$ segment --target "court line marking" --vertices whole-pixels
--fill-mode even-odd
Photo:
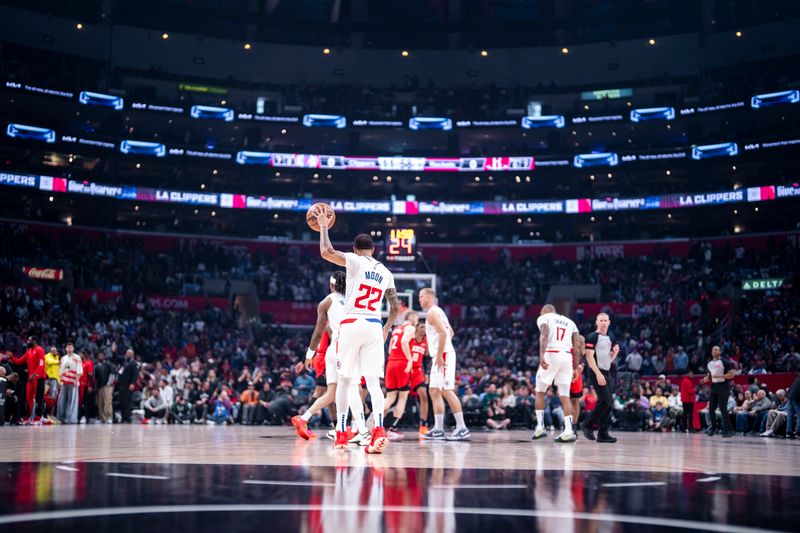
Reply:
[[[62,465],[58,465],[54,468],[61,470],[71,472],[78,472],[79,470],[78,468]]]
[[[335,487],[335,483],[331,482],[298,481],[285,481],[263,480],[244,480],[242,484],[263,485],[306,486]]]
[[[696,480],[696,482],[701,483],[705,483],[717,481],[721,479],[721,477],[719,476],[709,476],[711,477],[701,478]]]
[[[359,505],[314,505],[292,504],[258,504],[254,505],[238,504],[214,504],[216,505],[152,506],[73,509],[69,510],[38,512],[0,516],[0,525],[39,521],[116,516],[151,514],[218,512],[263,512],[290,511],[307,512],[311,511],[334,512],[376,512],[375,507]],[[442,514],[447,513],[470,515],[492,515],[499,516],[583,520],[633,524],[728,533],[781,533],[774,530],[680,519],[618,514],[519,509],[491,508],[460,508],[446,509],[415,506],[386,506],[379,510],[383,512],[428,513]]]
[[[135,474],[119,473],[107,473],[106,475],[110,477],[131,478],[141,479],[160,480],[166,480],[170,479],[168,476],[150,475]]]
[[[448,485],[443,484],[439,485],[432,485],[432,489],[489,489],[493,488],[512,489],[524,489],[528,488],[528,485],[520,484],[472,484],[456,485],[458,484]]]
[[[667,483],[659,480],[658,482],[639,482],[617,483],[603,483],[602,486],[611,488],[620,487],[635,487],[658,486],[663,486]]]

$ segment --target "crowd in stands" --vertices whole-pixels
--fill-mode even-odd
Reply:
[[[690,300],[704,301],[729,296],[728,288],[735,287],[744,279],[781,277],[800,270],[800,258],[793,244],[773,245],[763,251],[747,250],[741,242],[716,246],[696,240],[687,257],[672,256],[666,247],[657,248],[651,255],[639,257],[589,257],[577,262],[559,261],[550,256],[541,256],[512,261],[507,250],[501,251],[493,262],[465,257],[448,262],[438,261],[435,250],[429,254],[428,262],[441,279],[443,302],[467,305],[531,305],[545,298],[550,287],[557,284],[598,284],[601,289],[601,301],[644,303],[660,302],[664,305]],[[70,269],[76,287],[109,290],[137,291],[147,294],[185,294],[189,291],[199,291],[205,278],[252,281],[257,287],[260,299],[315,302],[325,296],[327,273],[320,269],[315,247],[284,244],[275,252],[247,248],[230,241],[175,238],[172,250],[165,252],[147,251],[143,238],[132,235],[123,237],[107,234],[94,240],[78,234],[52,238],[32,235],[17,224],[0,222],[0,274],[8,283],[20,260],[30,260]]]
[[[486,365],[509,365],[514,371],[537,368],[536,346],[530,343],[535,335],[521,314],[499,319],[503,305],[532,305],[543,301],[553,284],[600,284],[603,302],[659,303],[658,311],[635,318],[615,318],[615,329],[623,340],[621,364],[647,376],[686,368],[684,355],[708,348],[717,329],[725,326],[726,348],[742,368],[756,372],[790,371],[798,369],[798,299],[749,297],[740,299],[738,318],[723,325],[710,313],[709,302],[719,298],[732,298],[742,279],[785,277],[798,270],[798,251],[789,245],[772,247],[764,251],[746,250],[740,243],[722,247],[697,242],[687,258],[671,256],[664,247],[645,257],[596,258],[575,262],[557,261],[547,255],[513,262],[503,251],[495,262],[463,259],[444,264],[432,256],[429,264],[440,274],[440,299],[444,304],[457,303],[465,307],[464,322],[475,326],[460,329],[459,348],[468,369]],[[21,264],[32,262],[69,268],[76,287],[121,291],[124,302],[136,310],[144,306],[144,295],[201,294],[204,278],[253,281],[260,299],[269,301],[316,302],[325,296],[328,272],[320,268],[313,248],[286,244],[273,253],[247,249],[218,241],[175,239],[172,253],[148,252],[137,237],[115,238],[107,235],[94,242],[83,237],[53,238],[33,237],[13,224],[0,224],[0,248],[5,259],[0,259],[0,283],[17,283]],[[138,353],[153,353],[153,340],[146,325],[136,340]],[[180,328],[170,341],[175,346],[182,332]],[[703,358],[693,358],[690,362],[696,370]],[[684,301],[695,302],[684,310]]]
[[[312,249],[288,244],[273,255],[202,240],[176,240],[173,253],[151,253],[137,237],[102,237],[94,242],[81,237],[35,238],[16,225],[1,224],[0,251],[0,353],[21,357],[28,336],[34,335],[53,374],[42,375],[41,390],[28,391],[29,368],[1,354],[5,377],[17,374],[6,388],[16,396],[6,403],[5,416],[16,420],[48,414],[67,422],[96,418],[102,421],[154,420],[187,423],[281,423],[305,407],[314,388],[313,376],[294,373],[293,367],[305,350],[309,332],[293,331],[266,322],[241,320],[237,310],[208,307],[200,312],[169,312],[152,309],[142,295],[152,292],[179,293],[188,285],[199,285],[205,276],[252,280],[265,299],[313,302],[322,298],[328,275],[307,258]],[[469,417],[495,428],[529,425],[533,376],[539,364],[537,330],[522,310],[503,316],[505,304],[531,305],[544,301],[550,283],[599,283],[606,299],[626,302],[661,302],[661,307],[634,317],[612,316],[612,328],[621,348],[616,367],[623,384],[616,393],[614,417],[617,424],[662,430],[687,427],[680,414],[688,393],[674,384],[660,383],[660,391],[638,380],[638,376],[703,374],[711,346],[718,343],[737,372],[752,375],[800,371],[800,301],[791,294],[739,298],[734,317],[721,321],[707,310],[708,300],[730,295],[739,279],[781,277],[797,271],[797,254],[791,247],[768,246],[766,252],[697,243],[687,258],[672,257],[663,249],[643,258],[595,258],[573,263],[542,257],[513,262],[503,253],[495,263],[458,261],[445,265],[431,258],[431,266],[440,272],[441,301],[464,305],[463,316],[452,316],[457,332],[455,344],[460,357],[458,383]],[[103,303],[91,300],[76,303],[70,290],[20,284],[19,264],[36,257],[36,264],[69,267],[76,286],[120,290],[120,298]],[[780,408],[777,390],[754,400],[743,393],[732,396],[735,421],[741,431],[767,433],[781,416],[768,411]],[[60,411],[57,377],[69,341],[81,361],[71,366],[77,375],[77,413]],[[558,397],[548,397],[548,421],[557,426],[560,419]],[[31,392],[48,407],[32,414],[25,407]],[[575,316],[582,332],[592,331],[594,316]],[[587,389],[584,409],[593,409],[593,392]],[[705,395],[703,386],[690,393],[692,403]],[[684,312],[683,300],[698,301]]]
[[[199,313],[162,312],[123,301],[73,304],[67,291],[31,295],[23,288],[7,288],[0,293],[0,378],[6,381],[5,419],[16,424],[34,416],[52,417],[66,424],[79,421],[201,424],[282,424],[308,405],[316,381],[311,374],[296,374],[292,368],[304,351],[308,332],[291,333],[280,327],[253,322],[240,329],[235,311],[209,308]],[[698,337],[691,355],[681,346],[665,348],[656,334],[645,332],[663,322],[658,316],[615,320],[613,326],[621,345],[612,419],[620,429],[663,431],[693,429],[686,405],[707,401],[708,385],[696,385],[675,375],[703,375],[711,338]],[[535,373],[538,363],[538,341],[533,326],[524,324],[484,327],[466,322],[457,323],[456,349],[462,356],[456,381],[468,423],[491,428],[531,427]],[[729,406],[734,425],[740,432],[774,435],[787,435],[788,412],[799,391],[797,384],[788,391],[767,391],[757,380],[767,370],[760,359],[750,367],[735,342],[722,341],[724,355],[739,372],[751,374],[751,386],[746,390],[734,389]],[[47,372],[36,395],[37,411],[29,411],[31,365],[19,361],[28,335],[37,336]],[[545,423],[556,428],[564,421],[559,398],[550,391],[546,399]],[[779,370],[797,370],[800,359],[795,338],[786,337],[788,366]],[[581,401],[584,413],[592,410],[598,398],[588,386]],[[60,346],[74,345],[77,361],[69,364]],[[579,324],[582,331],[591,331],[591,318]],[[654,383],[639,376],[652,375],[665,372]],[[707,425],[708,415],[701,412],[700,427]],[[419,412],[411,401],[411,418]],[[73,377],[65,380],[67,370],[74,369]],[[64,400],[69,386],[74,391]],[[324,417],[313,422],[328,422]]]
[[[22,288],[7,287],[0,294],[0,363],[6,376],[17,375],[8,391],[12,393],[5,405],[5,418],[15,421],[50,415],[66,423],[95,418],[103,422],[152,419],[186,422],[224,422],[239,419],[238,405],[243,398],[252,408],[246,410],[246,421],[280,423],[305,403],[314,385],[308,376],[294,376],[290,370],[305,346],[306,335],[293,335],[283,328],[251,321],[241,328],[235,311],[210,308],[198,313],[159,312],[126,300],[99,304],[89,301],[79,305],[72,302],[69,292],[45,291],[35,295]],[[57,370],[53,379],[43,380],[36,411],[31,412],[26,391],[28,381],[39,377],[34,367],[16,362],[27,351],[26,340],[32,334],[38,346],[54,347],[45,355],[58,359],[65,343],[73,343],[78,359],[74,369],[79,378],[80,398],[74,402],[80,412],[61,415],[64,411],[50,399],[65,385]],[[100,390],[111,383],[114,389]],[[181,395],[187,402],[178,401]]]

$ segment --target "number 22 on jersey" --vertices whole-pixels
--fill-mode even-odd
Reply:
[[[383,291],[379,288],[370,286],[362,283],[358,288],[359,295],[353,304],[355,308],[362,309],[367,309],[371,311],[377,311],[376,305],[381,299],[383,295]]]

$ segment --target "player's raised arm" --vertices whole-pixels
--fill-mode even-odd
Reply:
[[[393,287],[386,289],[385,297],[389,305],[389,315],[385,324],[384,323],[383,332],[384,342],[385,342],[399,313],[399,304],[396,289]],[[342,254],[342,259],[344,262],[344,254]]]
[[[315,213],[316,219],[320,229],[320,253],[322,258],[339,266],[346,266],[346,261],[344,253],[334,249],[330,240],[328,229],[330,219],[330,215],[324,206],[318,206]]]

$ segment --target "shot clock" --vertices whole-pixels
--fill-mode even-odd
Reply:
[[[417,247],[416,238],[414,229],[391,228],[388,233],[388,237],[386,241],[386,260],[397,262],[410,262],[414,261],[416,257]]]

